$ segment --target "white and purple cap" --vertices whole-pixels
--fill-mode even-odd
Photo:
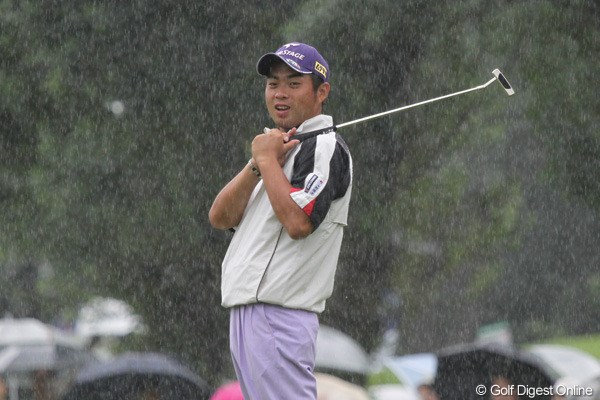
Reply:
[[[329,67],[326,61],[313,46],[297,42],[293,42],[284,45],[275,52],[266,54],[261,57],[257,64],[257,70],[260,75],[268,76],[270,72],[270,67],[273,61],[278,58],[287,64],[292,69],[303,74],[313,74],[321,78],[324,82],[328,82],[329,78]]]

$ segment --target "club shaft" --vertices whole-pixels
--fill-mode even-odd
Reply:
[[[368,116],[358,119],[343,123],[335,126],[339,129],[343,127],[378,118],[387,115],[433,102],[445,99],[451,97],[467,93],[473,91],[480,90],[486,87],[496,80],[498,78],[494,77],[484,84],[468,89],[446,95],[434,98],[405,106],[391,110]]]

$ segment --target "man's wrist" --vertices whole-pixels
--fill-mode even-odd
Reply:
[[[260,171],[253,158],[250,158],[248,162],[252,172],[260,179],[262,178]]]
[[[281,168],[281,166],[277,160],[277,159],[273,158],[266,156],[268,157],[261,157],[257,158],[253,157],[251,160],[256,167],[261,173],[268,169],[272,168],[275,166],[277,166]]]

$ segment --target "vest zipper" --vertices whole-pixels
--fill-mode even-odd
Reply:
[[[257,303],[259,302],[258,298],[258,294],[259,292],[265,277],[267,271],[270,266],[279,243],[284,229],[282,225],[274,248],[271,256],[265,268],[258,286],[257,285],[257,290],[255,298]]]

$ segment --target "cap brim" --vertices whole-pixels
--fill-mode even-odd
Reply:
[[[281,60],[282,61],[291,68],[296,71],[303,74],[310,74],[313,72],[309,70],[303,70],[292,64],[285,59],[274,53],[267,53],[260,58],[257,64],[257,72],[261,75],[268,76],[270,72],[270,68],[273,62],[277,60]]]

